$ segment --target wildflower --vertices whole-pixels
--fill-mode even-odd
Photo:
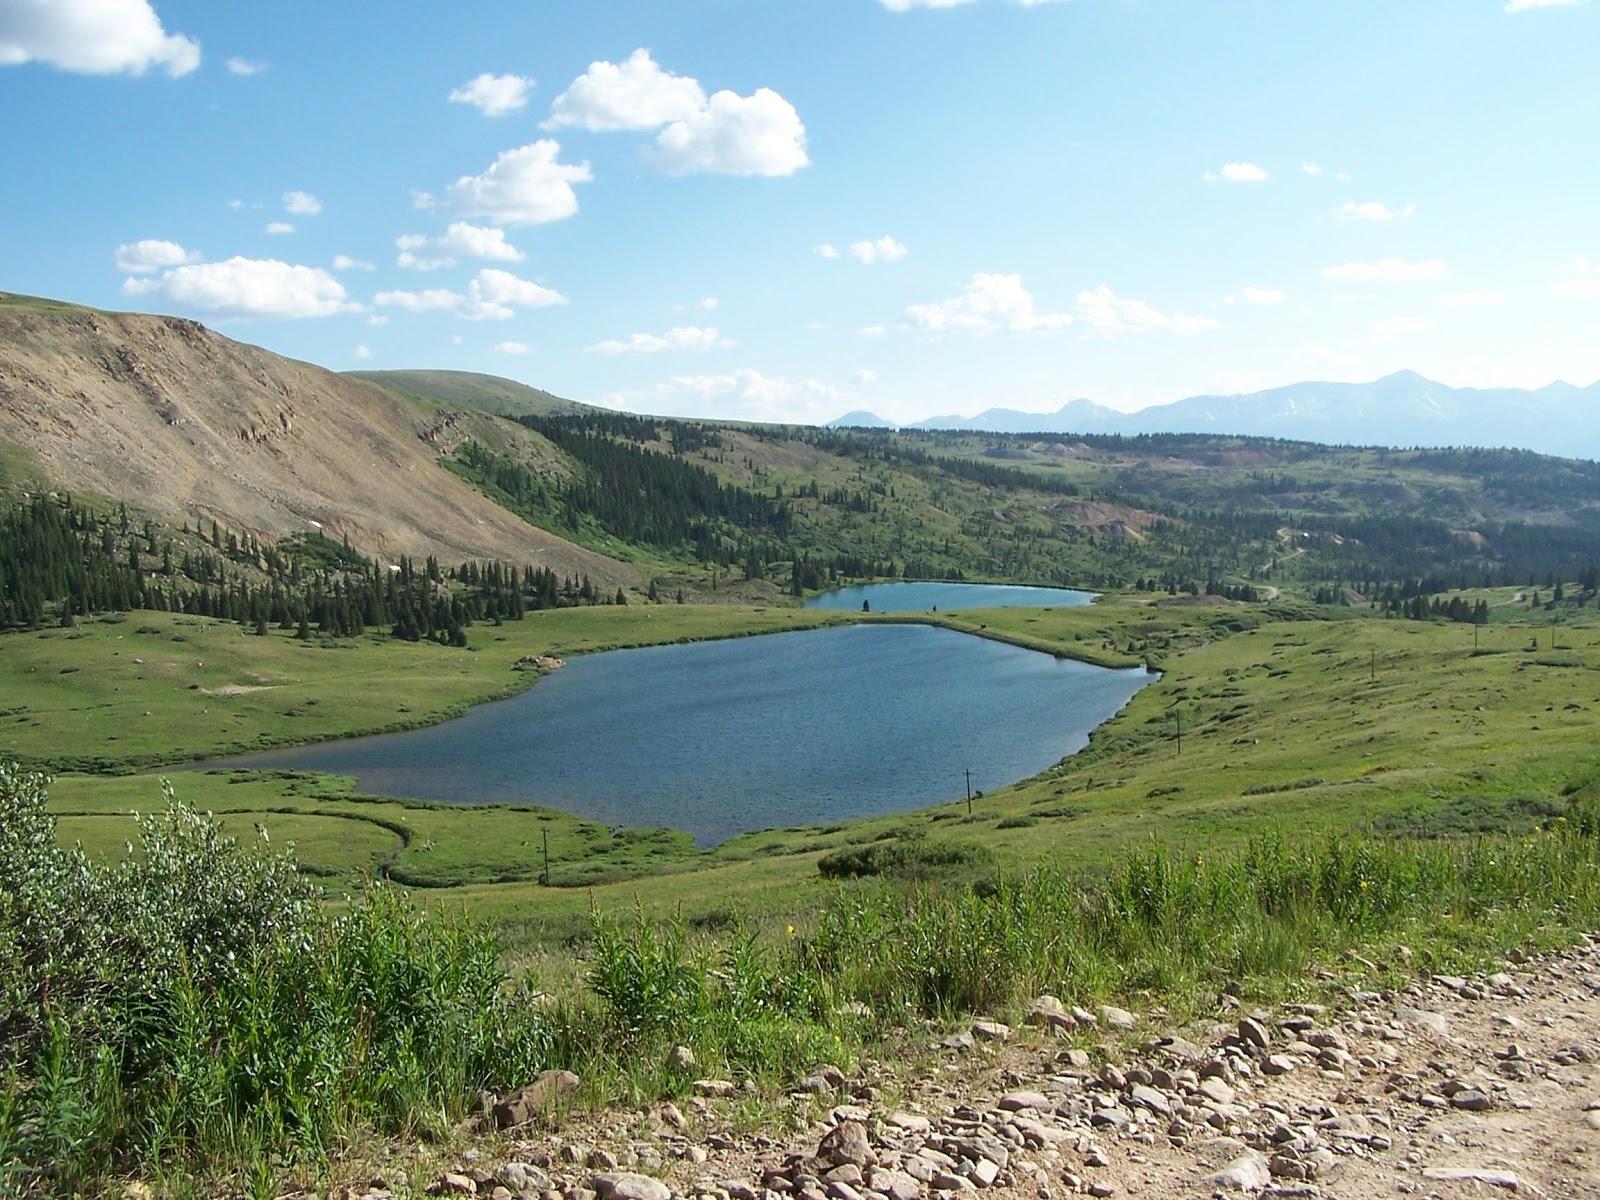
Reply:
[[[792,923],[786,926],[786,935],[791,939],[795,937],[796,933],[796,928]]]

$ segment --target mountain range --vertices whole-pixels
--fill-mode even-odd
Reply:
[[[1072,400],[1051,414],[992,407],[974,416],[942,415],[917,422],[909,428],[1009,433],[1147,434],[1154,433],[1200,433],[1279,438],[1329,444],[1438,447],[1461,446],[1516,448],[1569,457],[1600,458],[1600,382],[1586,388],[1560,382],[1536,390],[1453,388],[1407,370],[1367,383],[1305,382],[1248,394],[1202,395],[1126,414],[1086,399]],[[829,423],[834,426],[891,427],[892,423],[860,410]]]

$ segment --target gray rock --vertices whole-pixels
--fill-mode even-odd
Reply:
[[[1231,1162],[1220,1171],[1206,1177],[1205,1181],[1225,1190],[1258,1191],[1268,1186],[1272,1178],[1268,1160],[1258,1152],[1248,1151]]]
[[[632,1173],[601,1173],[591,1178],[591,1186],[599,1200],[671,1200],[671,1193],[666,1184],[649,1176]]]
[[[1015,1091],[1002,1096],[997,1103],[1002,1111],[1013,1112],[1028,1110],[1036,1110],[1047,1111],[1053,1109],[1054,1105],[1044,1094],[1034,1091]]]
[[[1525,1186],[1516,1174],[1508,1170],[1473,1167],[1449,1167],[1445,1168],[1426,1168],[1423,1173],[1425,1179],[1438,1182],[1466,1182],[1481,1183],[1515,1192],[1524,1190]]]
[[[720,1098],[725,1098],[736,1094],[738,1090],[737,1085],[730,1081],[717,1079],[701,1079],[693,1082],[692,1089],[695,1094],[703,1097]]]
[[[1005,1042],[1010,1040],[1012,1032],[1010,1027],[1002,1023],[990,1021],[977,1021],[971,1025],[971,1035],[978,1040],[997,1042]]]
[[[1266,1049],[1270,1044],[1271,1036],[1265,1025],[1253,1018],[1246,1017],[1238,1022],[1238,1034],[1242,1041],[1259,1049]]]
[[[1161,1116],[1170,1116],[1172,1106],[1165,1095],[1151,1087],[1136,1084],[1131,1090],[1129,1097],[1132,1103]]]
[[[851,1163],[861,1167],[876,1162],[876,1155],[871,1147],[866,1128],[863,1124],[854,1121],[841,1123],[823,1137],[818,1148],[817,1157],[835,1166]]]
[[[1063,1031],[1073,1029],[1077,1023],[1066,1010],[1061,1001],[1053,995],[1043,994],[1035,999],[1026,1018],[1028,1024],[1051,1031]]]
[[[1098,1011],[1100,1019],[1106,1024],[1117,1029],[1126,1030],[1134,1028],[1136,1024],[1136,1019],[1133,1013],[1119,1007],[1108,1005],[1101,1005]]]
[[[514,1193],[523,1194],[536,1194],[549,1189],[551,1185],[549,1177],[544,1171],[534,1165],[518,1162],[510,1162],[501,1166],[495,1173],[495,1178]]]
[[[918,1179],[904,1171],[881,1168],[874,1168],[869,1175],[868,1184],[873,1191],[881,1193],[891,1200],[919,1200],[922,1194],[922,1186]]]
[[[1449,1030],[1448,1020],[1442,1013],[1407,1007],[1396,1008],[1396,1016],[1404,1023],[1422,1028],[1439,1037],[1448,1036]]]
[[[492,1113],[497,1128],[504,1130],[528,1123],[541,1113],[552,1107],[563,1097],[576,1090],[580,1085],[579,1077],[569,1071],[546,1071],[533,1083],[521,1089],[494,1105]]]
[[[935,1175],[931,1182],[930,1186],[936,1191],[971,1193],[976,1191],[975,1186],[963,1176],[949,1171],[941,1171]]]
[[[1452,1096],[1450,1102],[1455,1108],[1472,1112],[1482,1112],[1487,1111],[1493,1107],[1493,1102],[1488,1095],[1475,1089],[1465,1089]]]
[[[1218,1104],[1225,1105],[1231,1105],[1235,1099],[1235,1089],[1221,1078],[1214,1076],[1208,1076],[1200,1081],[1197,1089],[1199,1093],[1208,1099]]]
[[[685,1045],[676,1045],[670,1052],[667,1059],[668,1069],[676,1075],[686,1075],[692,1071],[696,1065],[696,1059],[692,1049]]]

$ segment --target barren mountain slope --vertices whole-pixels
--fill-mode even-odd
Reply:
[[[168,517],[214,517],[230,528],[273,538],[319,525],[379,558],[435,553],[447,562],[490,556],[588,574],[600,584],[633,583],[633,569],[526,524],[486,499],[440,465],[429,435],[440,420],[374,385],[230,340],[190,320],[109,313],[7,297],[0,300],[0,440],[25,447],[56,486],[102,493]]]

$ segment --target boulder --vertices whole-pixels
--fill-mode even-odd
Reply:
[[[494,1105],[492,1113],[497,1128],[503,1130],[526,1124],[551,1107],[560,1099],[576,1090],[580,1085],[579,1077],[569,1071],[546,1071],[535,1082],[521,1089]]]

